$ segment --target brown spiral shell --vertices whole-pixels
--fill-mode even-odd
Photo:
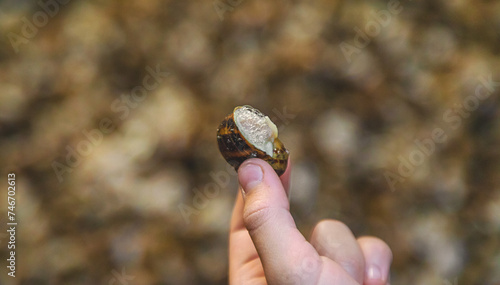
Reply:
[[[272,156],[258,148],[247,140],[238,127],[235,121],[234,115],[236,110],[240,108],[246,108],[258,116],[267,119],[270,123],[270,120],[258,110],[250,106],[247,105],[236,107],[230,115],[229,115],[222,121],[217,130],[217,139],[220,152],[227,162],[237,171],[240,165],[248,158],[260,158],[268,162],[280,177],[284,173],[287,167],[289,153],[277,136],[277,130],[273,139],[273,145]]]

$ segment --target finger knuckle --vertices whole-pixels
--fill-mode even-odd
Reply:
[[[257,202],[245,208],[243,215],[243,219],[246,227],[249,232],[252,232],[257,230],[267,223],[268,223],[272,216],[271,213],[272,209],[264,203],[260,202]]]

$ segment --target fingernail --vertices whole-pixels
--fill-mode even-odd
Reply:
[[[368,279],[377,280],[381,280],[382,278],[382,274],[380,268],[376,265],[372,265],[368,267],[367,274]]]
[[[388,272],[389,268],[385,266],[381,266],[377,264],[372,264],[367,266],[366,276],[368,280],[376,280],[384,282],[389,282],[388,277]]]
[[[262,182],[263,178],[263,171],[261,167],[259,165],[251,163],[246,163],[248,164],[244,164],[238,172],[239,174],[239,182],[242,187],[244,193],[247,194],[254,188]]]

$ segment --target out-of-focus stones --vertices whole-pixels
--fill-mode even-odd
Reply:
[[[0,157],[2,173],[18,172],[19,259],[23,269],[18,271],[20,283],[110,284],[123,269],[133,284],[227,284],[227,233],[238,184],[236,175],[217,151],[215,130],[221,118],[238,105],[249,104],[266,111],[279,128],[284,144],[290,149],[292,162],[291,209],[299,228],[306,236],[320,218],[335,218],[346,222],[356,235],[374,234],[386,240],[394,251],[393,284],[498,284],[499,223],[500,132],[499,101],[500,59],[498,55],[499,1],[274,1],[222,1],[228,6],[221,19],[212,2],[180,1],[116,1],[73,1],[63,6],[20,45],[17,54],[8,37],[10,33],[30,33],[23,25],[42,9],[39,3],[58,3],[63,1],[5,1],[0,4],[0,29],[6,40],[0,48]],[[112,121],[112,130],[105,133],[98,129],[103,118]],[[156,67],[170,74],[143,81]],[[442,131],[439,143],[434,138],[436,129]],[[7,283],[5,275],[0,275],[0,283]]]
[[[356,151],[357,147],[356,145],[359,128],[357,119],[354,115],[338,110],[333,110],[324,114],[314,123],[313,134],[314,137],[310,140],[318,149],[319,153],[326,159],[332,162],[338,161],[338,163],[342,163]]]
[[[314,210],[319,189],[319,183],[320,181],[319,172],[316,165],[309,161],[305,160],[294,164],[293,167],[293,174],[291,179],[290,196],[290,201],[299,207],[306,212],[310,212]]]
[[[409,228],[409,236],[414,244],[416,253],[422,258],[429,261],[436,277],[442,277],[457,276],[463,268],[465,260],[465,253],[462,245],[455,233],[454,225],[453,221],[440,214],[432,214],[431,218],[422,213],[413,224]]]

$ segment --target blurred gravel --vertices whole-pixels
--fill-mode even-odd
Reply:
[[[500,1],[223,1],[200,3],[193,1],[65,1],[44,23],[33,15],[47,14],[36,1],[0,1],[0,174],[17,173],[17,264],[16,279],[7,276],[5,266],[0,277],[0,284],[227,284],[227,229],[237,186],[236,175],[219,155],[214,134],[219,122],[238,105],[249,104],[268,114],[279,127],[281,139],[290,150],[294,164],[291,211],[301,231],[308,237],[317,220],[331,218],[343,220],[357,235],[376,235],[387,241],[394,253],[391,284],[500,284],[500,83],[478,88],[486,80],[500,82]],[[0,252],[3,259],[8,255],[6,234],[0,234]],[[6,226],[6,205],[1,207],[3,233]],[[225,11],[214,8],[215,3],[231,9]],[[419,143],[428,148],[428,155],[419,149]],[[3,194],[0,203],[7,205],[7,194]],[[151,78],[152,70],[164,72]],[[26,28],[26,20],[37,27]]]

